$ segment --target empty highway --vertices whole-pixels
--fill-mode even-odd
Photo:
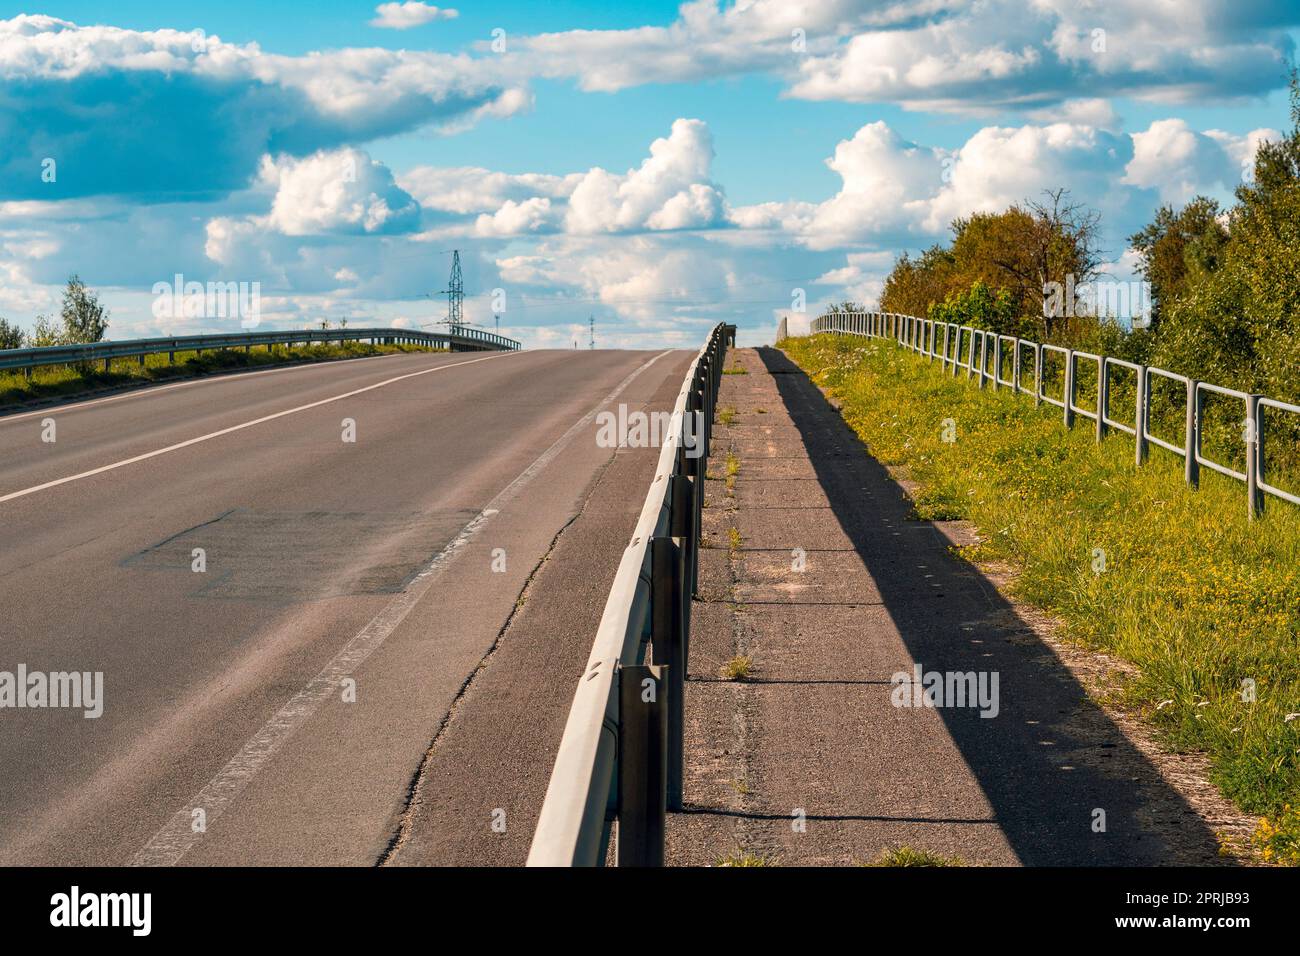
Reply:
[[[536,351],[516,353],[411,354],[213,377],[0,417],[0,671],[101,673],[102,715],[39,706],[5,711],[0,756],[0,862],[7,864],[357,864],[398,861],[406,844],[438,863],[438,840],[414,830],[413,795],[435,816],[437,799],[416,785],[435,737],[523,599],[528,580],[602,481],[626,482],[627,513],[565,562],[565,574],[594,588],[593,616],[604,602],[599,577],[612,574],[653,471],[656,451],[598,448],[592,414],[606,405],[669,409],[691,356],[686,352]],[[578,674],[551,674],[557,710],[566,709]],[[592,634],[575,632],[566,638],[580,667]],[[488,833],[487,819],[463,819],[465,829]],[[564,603],[564,593],[528,596]]]

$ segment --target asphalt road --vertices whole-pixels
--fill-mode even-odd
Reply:
[[[102,672],[103,715],[92,719],[73,709],[0,708],[0,864],[373,864],[396,856],[410,836],[423,862],[443,862],[428,838],[418,839],[416,804],[433,741],[501,638],[536,570],[603,481],[605,497],[642,499],[657,453],[598,448],[589,415],[607,402],[667,409],[685,372],[689,353],[537,351],[508,354],[404,355],[217,377],[0,418],[0,672]],[[562,607],[574,581],[586,616],[599,616],[600,583],[628,539],[636,508],[609,517],[587,548],[570,548],[563,573],[530,584]],[[544,673],[547,634],[589,648],[571,618],[531,629],[542,659],[530,661],[530,687],[549,686],[560,715],[572,694],[573,675]],[[495,735],[486,726],[470,728],[489,750]],[[492,677],[509,687],[503,654]],[[545,754],[531,773],[544,782]],[[491,833],[478,818],[465,825]]]

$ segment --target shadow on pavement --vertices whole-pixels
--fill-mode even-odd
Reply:
[[[997,672],[1000,682],[1000,713],[989,720],[971,706],[939,709],[947,730],[977,780],[1011,846],[1025,865],[1139,865],[1232,863],[1218,854],[1218,842],[1203,820],[1088,695],[1077,679],[979,570],[950,550],[948,541],[933,524],[917,520],[902,488],[872,456],[821,392],[785,354],[771,347],[758,350],[805,444],[833,512],[875,582],[910,654],[926,671]],[[1106,833],[1092,830],[1096,809],[1105,810]]]

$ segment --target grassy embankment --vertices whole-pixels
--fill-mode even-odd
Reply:
[[[21,371],[0,374],[0,407],[43,398],[66,397],[106,387],[179,379],[235,369],[262,367],[294,362],[318,362],[412,351],[434,351],[420,346],[402,345],[375,345],[357,342],[341,344],[323,344],[290,348],[277,345],[269,352],[263,347],[247,351],[236,349],[176,352],[176,364],[170,363],[167,353],[146,356],[142,366],[135,357],[115,360],[107,373],[100,362],[86,367],[53,366],[34,369],[30,379]]]
[[[1137,664],[1137,675],[1116,693],[1151,720],[1169,748],[1208,754],[1213,781],[1245,811],[1262,817],[1254,838],[1267,861],[1300,865],[1300,509],[1270,497],[1263,520],[1247,522],[1244,485],[1204,470],[1196,492],[1184,485],[1181,459],[1153,446],[1148,464],[1135,467],[1132,436],[1114,434],[1098,445],[1086,419],[1072,431],[1063,428],[1060,409],[1006,391],[983,391],[891,343],[835,336],[789,339],[780,344],[820,385],[841,400],[843,417],[882,464],[901,466],[919,485],[914,498],[921,519],[969,519],[981,532],[981,543],[965,552],[972,561],[1003,560],[1017,568],[1014,595],[1059,617],[1066,637]],[[1293,473],[1271,478],[1282,487],[1295,488]],[[947,418],[956,426],[956,441],[943,441]]]

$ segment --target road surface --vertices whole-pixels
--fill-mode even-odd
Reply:
[[[690,358],[689,352],[541,351],[506,354],[413,354],[215,377],[0,418],[0,672],[98,672],[103,674],[103,715],[88,719],[80,709],[0,709],[0,864],[359,864],[399,861],[408,843],[420,862],[475,862],[474,840],[493,830],[476,814],[455,858],[439,857],[439,841],[417,829],[437,808],[421,790],[432,742],[522,602],[530,577],[603,481],[620,483],[602,494],[631,502],[526,597],[573,605],[566,588],[583,595],[580,615],[533,627],[532,642],[565,641],[580,668],[592,633],[552,633],[594,620],[649,483],[657,451],[600,449],[590,415],[607,404],[669,409]],[[577,674],[543,672],[523,683],[552,689],[550,724],[561,727]],[[544,747],[529,772],[544,784],[550,760]],[[472,727],[487,749],[494,734]]]

